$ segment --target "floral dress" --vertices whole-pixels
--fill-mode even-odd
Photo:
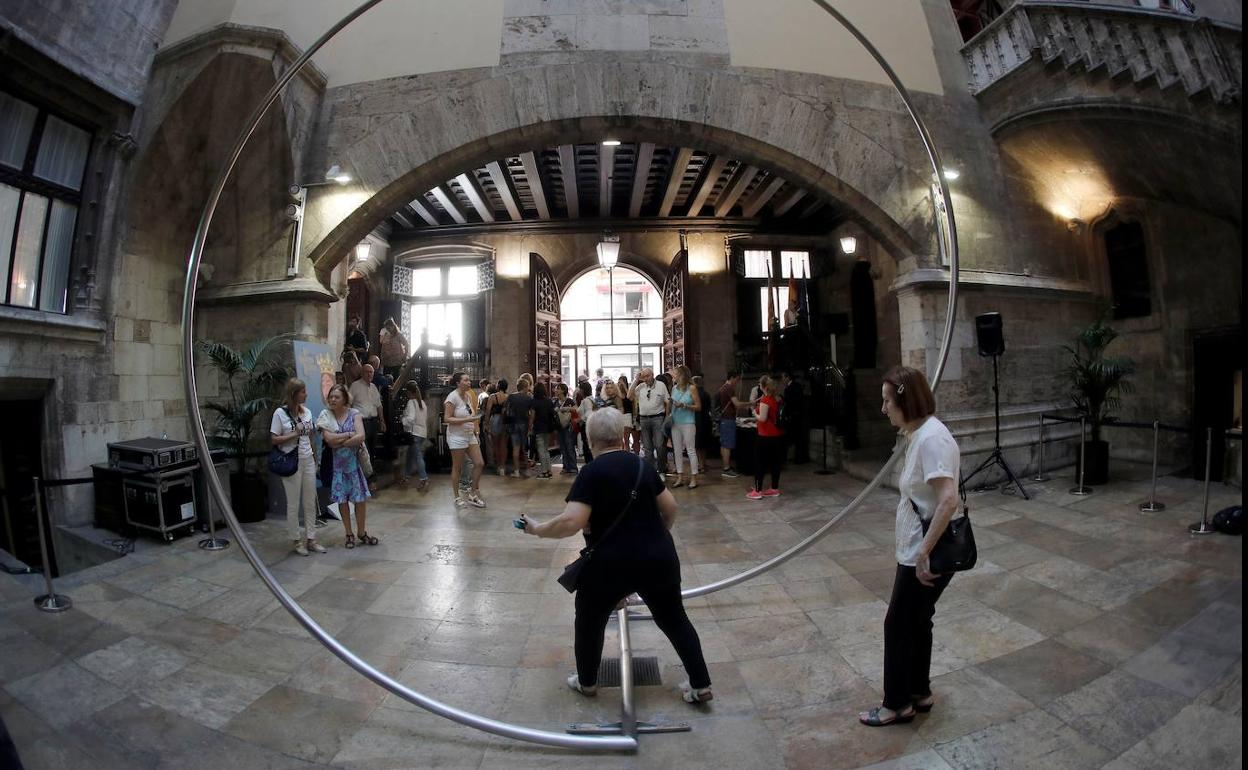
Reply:
[[[366,501],[370,496],[366,478],[358,460],[359,447],[340,447],[333,450],[332,475],[330,490],[330,498],[332,503],[342,503],[347,502],[358,503]],[[329,410],[325,409],[317,420],[318,427],[325,428],[332,432],[347,433],[354,432],[356,420],[360,412],[350,408],[346,418],[340,425]]]

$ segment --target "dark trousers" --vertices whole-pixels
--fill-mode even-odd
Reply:
[[[884,707],[897,712],[906,709],[914,699],[930,696],[930,670],[933,621],[936,603],[952,578],[952,573],[941,575],[932,587],[925,586],[917,579],[915,567],[898,565],[894,584],[885,621],[884,684]]]
[[[600,563],[589,568],[575,596],[575,650],[579,682],[586,687],[596,685],[604,641],[605,628],[616,606],[622,599],[635,592],[644,600],[657,626],[671,642],[688,675],[691,686],[698,689],[710,686],[710,678],[698,635],[687,615],[680,594],[679,565],[663,565],[653,569],[648,565],[630,565],[622,567]]]
[[[366,443],[371,457],[375,459],[380,457],[377,444],[377,437],[381,426],[380,418],[375,417],[371,418],[364,418],[363,420],[366,438]]]
[[[779,480],[784,458],[786,447],[783,436],[758,436],[755,443],[755,489],[761,491],[765,489],[763,485],[764,476],[769,472],[771,479],[771,488],[779,489]]]

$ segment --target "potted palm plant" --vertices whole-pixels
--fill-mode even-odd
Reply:
[[[1064,346],[1070,357],[1065,372],[1070,388],[1070,399],[1090,425],[1090,438],[1085,445],[1085,482],[1093,485],[1106,483],[1108,475],[1109,444],[1102,437],[1102,427],[1115,419],[1115,413],[1121,406],[1120,395],[1132,392],[1132,385],[1127,378],[1134,373],[1134,362],[1130,357],[1106,355],[1106,350],[1119,334],[1102,317],[1078,333],[1074,346]]]
[[[256,417],[269,412],[274,406],[280,388],[289,376],[288,370],[277,360],[278,346],[289,334],[258,339],[243,351],[218,342],[202,341],[197,345],[211,367],[223,375],[225,381],[224,400],[205,402],[204,408],[216,413],[215,431],[209,438],[211,448],[226,450],[231,457],[231,499],[239,519],[243,521],[257,521],[265,517],[266,487],[263,476],[254,470],[255,463],[248,463],[246,455],[252,447]]]

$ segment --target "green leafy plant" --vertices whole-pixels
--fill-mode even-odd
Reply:
[[[1091,426],[1091,439],[1100,442],[1102,425],[1115,419],[1114,413],[1121,407],[1121,395],[1131,393],[1133,388],[1128,379],[1135,371],[1135,364],[1131,358],[1124,356],[1108,356],[1104,352],[1119,334],[1102,317],[1079,332],[1074,346],[1064,346],[1070,357],[1064,372],[1070,384],[1070,397],[1078,410],[1086,417]]]
[[[223,343],[203,341],[198,344],[198,348],[212,368],[224,375],[228,400],[204,403],[204,408],[216,413],[215,433],[209,438],[211,447],[225,449],[237,457],[237,468],[244,468],[243,457],[247,451],[252,436],[255,418],[273,407],[279,389],[289,376],[288,370],[277,361],[278,345],[291,335],[277,335],[257,340],[244,350],[237,350]]]

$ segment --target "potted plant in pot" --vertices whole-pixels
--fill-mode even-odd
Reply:
[[[1134,361],[1127,356],[1108,356],[1105,351],[1119,334],[1102,317],[1078,333],[1074,346],[1064,346],[1070,357],[1065,373],[1071,388],[1070,396],[1074,404],[1090,425],[1090,438],[1084,445],[1085,483],[1093,485],[1104,484],[1108,479],[1109,444],[1102,437],[1102,427],[1115,419],[1114,414],[1121,405],[1120,395],[1133,391],[1128,377],[1134,373]]]
[[[263,476],[254,470],[255,463],[248,463],[246,455],[252,448],[256,416],[267,413],[273,408],[280,389],[289,376],[287,369],[276,360],[278,344],[290,335],[278,335],[257,340],[244,350],[237,350],[223,343],[203,341],[198,344],[199,349],[206,357],[210,366],[224,376],[226,388],[222,395],[228,400],[206,402],[203,407],[216,413],[215,431],[208,441],[213,449],[225,449],[232,456],[231,493],[232,504],[240,521],[258,521],[264,518],[266,507],[266,484]]]

